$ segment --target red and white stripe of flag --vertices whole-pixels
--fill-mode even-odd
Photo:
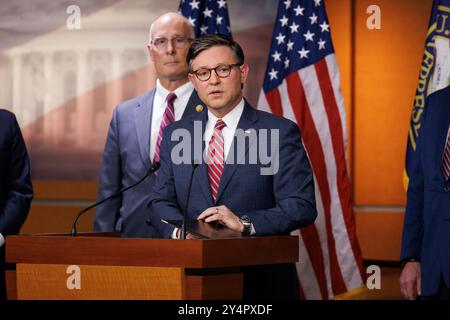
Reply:
[[[296,264],[303,297],[307,299],[328,299],[355,288],[363,286],[364,273],[360,248],[356,238],[355,223],[352,208],[350,183],[346,168],[345,147],[347,143],[345,109],[340,87],[339,74],[335,54],[330,54],[315,64],[288,75],[278,87],[267,93],[261,92],[259,100],[259,109],[283,116],[297,123],[301,130],[303,142],[313,169],[316,189],[316,197],[318,216],[314,224],[300,231],[299,253],[300,261]],[[299,234],[298,230],[292,234]]]

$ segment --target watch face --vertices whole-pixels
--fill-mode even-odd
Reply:
[[[249,217],[245,215],[243,215],[240,219],[243,225],[243,229],[242,234],[244,236],[250,236],[251,232],[251,223]]]

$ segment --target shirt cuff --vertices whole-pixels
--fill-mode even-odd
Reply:
[[[0,234],[0,248],[4,245],[5,241],[5,239],[1,233]]]
[[[179,239],[177,236],[177,230],[178,232],[179,228],[174,228],[174,230],[173,230],[171,238],[174,239]]]
[[[420,264],[420,259],[416,258],[408,258],[401,260],[401,262],[400,263],[402,267],[406,265],[409,262],[419,262]]]

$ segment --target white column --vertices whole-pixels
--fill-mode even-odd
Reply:
[[[113,110],[114,106],[121,102],[123,90],[122,89],[122,76],[123,78],[122,69],[121,59],[124,51],[123,49],[114,48],[112,52],[112,85],[108,89],[107,106],[106,110]],[[110,118],[109,112],[106,118]]]
[[[21,101],[22,91],[21,93],[22,65],[22,53],[16,52],[11,55],[12,61],[12,105],[10,106],[15,113],[21,123],[23,123],[23,118]]]
[[[47,115],[52,109],[53,98],[52,95],[53,71],[53,60],[52,62],[53,55],[53,51],[43,51],[44,58],[43,73],[44,80],[43,91],[43,103],[44,115]],[[55,142],[57,133],[54,125],[51,121],[53,120],[49,116],[45,116],[43,126],[44,136],[50,137],[52,145]]]
[[[92,112],[92,95],[87,95],[87,91],[91,84],[92,80],[88,72],[88,65],[87,58],[88,52],[86,49],[76,50],[77,58],[77,104],[76,119],[77,129],[75,142],[77,146],[89,146],[91,130],[93,113]]]
[[[121,58],[123,51],[124,50],[119,48],[116,48],[112,49],[112,78],[115,79],[119,78],[121,75]]]

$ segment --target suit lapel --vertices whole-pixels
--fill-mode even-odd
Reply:
[[[233,154],[232,150],[237,150],[236,145],[236,135],[233,139],[233,142],[231,146],[228,155],[220,181],[218,192],[216,198],[216,202],[218,202],[226,187],[237,169],[239,165],[240,160],[246,155],[251,144],[255,142],[254,139],[249,141],[249,142],[245,147],[245,151],[243,155],[234,155],[234,159],[229,159],[232,154]],[[246,101],[245,104],[244,109],[236,129],[241,129],[245,131],[249,129],[255,129],[255,123],[258,118],[256,111]],[[226,163],[232,160],[232,164]],[[238,160],[237,156],[241,156]]]
[[[135,124],[136,132],[138,139],[140,152],[142,159],[145,163],[151,162],[149,150],[150,146],[150,142],[152,114],[154,96],[156,89],[154,88],[140,99],[137,106],[134,110]]]
[[[195,89],[194,89],[190,97],[184,112],[182,118],[192,115],[197,115],[192,122],[191,135],[192,133],[192,160],[196,160],[200,162],[200,164],[196,171],[194,175],[194,179],[196,179],[209,206],[213,206],[213,201],[209,185],[207,166],[203,158],[203,153],[205,149],[205,143],[203,137],[206,125],[208,119],[207,114],[207,108],[205,104],[201,101]],[[195,137],[194,132],[194,121],[201,121],[201,131],[202,155],[196,155],[194,148],[195,143],[194,141]]]
[[[186,117],[190,115],[198,113],[206,109],[206,105],[202,102],[198,96],[197,91],[193,90],[186,107],[184,113],[183,112],[182,118]]]

